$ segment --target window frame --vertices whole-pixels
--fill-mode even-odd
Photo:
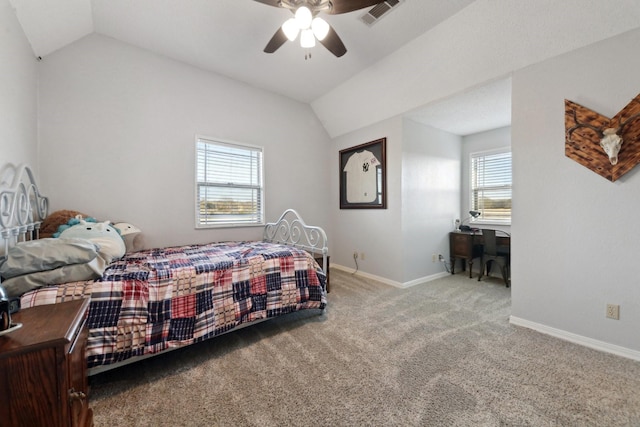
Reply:
[[[195,229],[202,229],[236,228],[240,227],[261,227],[265,225],[265,156],[265,150],[263,146],[254,145],[235,141],[201,135],[196,135],[194,145],[195,156],[194,179],[194,201]],[[199,194],[200,186],[208,181],[199,182],[198,178],[199,172],[199,143],[201,142],[217,146],[224,146],[245,149],[248,151],[260,153],[259,174],[260,184],[255,186],[259,192],[259,198],[260,209],[258,213],[259,218],[252,221],[243,221],[233,220],[210,224],[204,224],[200,221],[199,206],[200,198]],[[238,185],[235,188],[247,188],[247,186]]]
[[[511,225],[512,219],[513,185],[513,176],[512,167],[513,163],[511,146],[469,153],[469,211],[480,211],[481,215],[477,218],[471,218],[469,222],[473,224],[482,224]],[[474,193],[476,189],[473,184],[474,180],[474,158],[487,157],[495,155],[505,154],[509,153],[511,160],[511,181],[509,185],[493,187],[495,189],[504,188],[508,188],[510,192],[511,207],[509,210],[509,214],[508,218],[502,219],[494,217],[485,218],[484,213],[484,209],[474,205]],[[486,186],[485,188],[493,188],[490,186]]]

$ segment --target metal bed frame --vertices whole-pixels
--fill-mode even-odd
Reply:
[[[0,254],[0,261],[11,247],[18,242],[27,240],[38,239],[41,223],[48,214],[49,204],[48,198],[41,195],[31,169],[25,165],[17,166],[7,165],[0,171],[0,238],[4,241],[3,250]],[[295,247],[322,256],[323,261],[322,270],[326,273],[328,250],[326,231],[319,227],[306,225],[297,212],[292,209],[287,209],[275,223],[267,223],[264,228],[263,235],[263,241]],[[91,368],[88,372],[90,376],[161,354],[173,350],[168,349],[160,353],[141,356],[108,365]],[[228,332],[235,331],[270,319],[263,319],[247,324],[241,324]],[[12,176],[11,183],[7,189],[7,179],[1,179],[6,176]]]
[[[322,267],[323,271],[327,274],[328,239],[324,230],[319,227],[306,225],[297,212],[293,209],[287,209],[275,223],[267,223],[264,228],[263,239],[264,242],[278,243],[295,247],[309,252],[313,254],[322,255],[323,262]]]
[[[39,230],[43,219],[47,216],[49,203],[48,198],[41,195],[32,172],[28,166],[22,165],[15,167],[8,165],[3,169],[3,176],[13,172],[13,178],[11,184],[8,188],[4,188],[5,182],[2,182],[2,189],[0,193],[0,235],[4,242],[4,251],[2,255],[6,254],[10,246],[20,241],[35,239],[39,238]]]

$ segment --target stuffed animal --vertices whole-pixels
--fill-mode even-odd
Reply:
[[[59,210],[52,213],[45,218],[42,222],[39,233],[40,238],[48,238],[52,237],[54,233],[58,231],[59,226],[67,224],[69,220],[76,218],[78,215],[84,219],[87,215],[77,211],[73,210]]]
[[[54,237],[67,238],[79,238],[88,240],[99,246],[98,254],[108,265],[112,260],[121,258],[126,252],[125,244],[117,229],[108,222],[98,222],[88,219],[75,218],[68,221],[68,224],[60,226],[60,231],[54,234]]]
[[[83,218],[80,214],[75,217],[68,220],[66,224],[60,225],[56,233],[54,233],[52,237],[56,238],[60,236],[63,231],[73,226],[80,224],[82,221],[90,223],[97,223],[97,219],[90,217]]]
[[[142,248],[142,243],[140,237],[141,230],[135,226],[129,223],[123,222],[114,223],[114,227],[119,230],[120,234],[124,240],[127,252],[131,252],[139,250]]]
[[[141,231],[140,229],[129,223],[123,222],[118,222],[120,223],[115,223],[113,226],[117,229],[118,229],[121,235],[124,236],[132,234],[140,233]]]

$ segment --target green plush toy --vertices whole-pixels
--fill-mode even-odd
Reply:
[[[121,258],[125,253],[126,249],[124,241],[120,235],[119,230],[112,225],[108,221],[102,222],[98,222],[93,218],[88,218],[84,219],[76,217],[68,221],[67,225],[61,225],[58,232],[54,234],[54,237],[65,238],[75,238],[86,239],[99,246],[98,252],[100,256],[106,263],[110,263],[112,260]]]
[[[57,232],[54,233],[53,236],[55,238],[59,237],[61,232],[62,232],[71,227],[80,224],[82,220],[83,221],[93,223],[97,223],[97,220],[95,218],[89,217],[83,219],[82,216],[79,215],[75,217],[68,220],[67,224],[60,225],[58,228]]]

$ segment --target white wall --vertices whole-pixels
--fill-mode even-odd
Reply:
[[[38,173],[37,151],[37,61],[21,28],[14,12],[8,0],[0,0],[0,168],[4,167],[7,163],[11,163],[15,166],[22,163],[30,165],[34,172]]]
[[[405,119],[403,123],[402,182],[402,225],[404,260],[403,282],[408,282],[430,277],[445,272],[444,263],[432,261],[432,254],[442,254],[449,262],[449,244],[448,233],[454,229],[454,219],[459,217],[460,207],[460,177],[461,137]]]
[[[429,127],[399,116],[359,130],[335,139],[331,160],[336,172],[331,181],[332,218],[334,237],[331,248],[332,264],[355,270],[353,251],[365,252],[365,259],[358,260],[359,272],[397,286],[411,285],[436,275],[445,273],[443,263],[432,263],[432,253],[441,254],[448,258],[448,232],[453,229],[453,220],[460,210],[460,137]],[[387,209],[339,209],[339,184],[338,163],[340,150],[378,139],[387,137]]]
[[[348,134],[334,140],[330,168],[330,210],[332,217],[331,263],[356,269],[352,255],[354,251],[365,252],[365,259],[358,262],[360,271],[401,283],[403,276],[403,252],[401,236],[401,202],[402,118],[396,117]],[[339,209],[339,151],[348,148],[379,139],[387,137],[386,148],[387,182],[387,209]]]
[[[200,134],[265,147],[266,215],[268,221],[276,220],[281,212],[288,207],[296,208],[308,223],[325,227],[329,233],[328,192],[325,184],[328,180],[327,153],[331,141],[308,106],[98,35],[92,35],[46,57],[41,63],[40,96],[40,135],[43,185],[54,209],[75,209],[102,219],[125,220],[141,227],[146,247],[213,241],[261,238],[261,229],[254,227],[236,229],[194,230],[194,189],[195,135]]]
[[[616,37],[519,71],[513,75],[512,136],[514,187],[512,235],[512,314],[515,321],[523,320],[538,328],[566,335],[571,334],[633,351],[633,357],[640,358],[638,332],[640,321],[640,282],[637,266],[639,249],[640,221],[636,221],[640,210],[640,167],[635,168],[613,184],[565,156],[564,100],[569,99],[611,118],[640,92],[640,56],[636,54],[640,43],[640,29]],[[620,304],[620,320],[605,319],[605,303]]]

